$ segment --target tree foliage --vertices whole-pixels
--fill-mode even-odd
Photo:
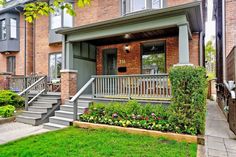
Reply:
[[[66,0],[53,0],[52,3],[46,2],[42,0],[41,1],[37,1],[28,3],[25,5],[24,10],[25,20],[30,23],[31,23],[40,16],[47,16],[55,12],[55,10],[59,8],[64,9],[66,9],[66,12],[71,15],[74,16],[76,15],[75,11],[72,5],[68,3],[66,3]],[[87,5],[90,5],[91,1],[92,0],[77,0],[77,5],[80,9],[81,8]],[[6,1],[7,0],[0,0],[0,5],[5,5]]]
[[[205,48],[206,61],[210,62],[213,56],[214,58],[216,54],[216,51],[213,45],[212,41],[208,41]]]

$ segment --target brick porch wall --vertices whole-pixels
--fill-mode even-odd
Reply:
[[[113,45],[99,46],[97,50],[97,74],[102,76],[103,72],[103,55],[102,53],[104,49],[115,48],[117,48],[117,67],[126,66],[127,68],[127,72],[123,73],[117,73],[120,74],[140,74],[141,72],[141,57],[140,44],[143,42],[133,42],[129,43],[131,49],[129,53],[124,52],[124,45],[126,44],[117,44]],[[174,64],[178,64],[179,59],[178,48],[178,37],[167,37],[169,38],[164,38],[158,39],[166,42],[166,65],[167,71],[168,73],[170,69]],[[192,40],[190,40],[190,63],[194,64],[195,65],[199,65],[199,33],[194,33],[193,36]]]

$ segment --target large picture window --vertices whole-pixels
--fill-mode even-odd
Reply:
[[[7,72],[14,74],[15,74],[16,63],[15,56],[10,56],[8,57],[7,58]]]
[[[61,76],[60,73],[60,71],[62,67],[62,57],[61,53],[53,53],[55,54],[50,54],[49,59],[49,65],[50,65],[49,69],[49,73],[50,81],[59,81]]]
[[[2,20],[0,20],[0,40],[5,40],[6,38],[6,32],[7,34],[6,25],[6,20],[4,19]]]
[[[156,43],[147,43],[142,46],[142,73],[145,74],[152,74],[165,73],[166,71],[166,61],[165,46],[164,42],[158,42]]]

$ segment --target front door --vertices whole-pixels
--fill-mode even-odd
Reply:
[[[103,74],[106,75],[116,75],[117,73],[117,49],[106,49],[104,50],[103,51]]]

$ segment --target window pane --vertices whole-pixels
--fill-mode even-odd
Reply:
[[[62,27],[61,26],[61,17],[62,19],[61,14],[61,9],[60,8],[56,8],[55,11],[55,13],[53,14],[51,14],[51,29],[54,29]]]
[[[57,70],[56,68],[57,72],[57,78],[60,78],[61,76],[60,70],[62,69],[62,55],[61,54],[57,54],[56,60],[57,58],[56,63]]]
[[[15,74],[15,63],[16,65],[15,60],[15,56],[10,56],[12,57],[7,57],[7,72],[9,72],[13,74]]]
[[[66,13],[67,9],[63,9],[65,10],[62,12],[64,12],[64,16],[63,21],[64,19],[63,23],[64,27],[73,27],[73,18],[70,14]]]
[[[6,38],[6,20],[1,20],[0,23],[0,29],[1,27],[0,34],[0,38],[1,40],[5,40]]]
[[[17,27],[16,20],[14,19],[10,19],[10,38],[14,38],[13,39],[17,38]]]
[[[146,0],[131,0],[131,12],[139,11],[142,10],[146,9]]]
[[[56,70],[55,59],[55,55],[53,54],[54,55],[50,55],[50,75],[49,73],[50,77],[50,80],[56,79]]]
[[[157,9],[161,8],[161,0],[152,0],[152,7],[153,9]]]

